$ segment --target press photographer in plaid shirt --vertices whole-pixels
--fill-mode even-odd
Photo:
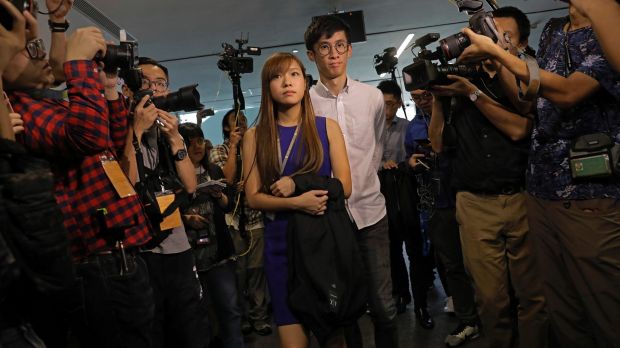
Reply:
[[[24,132],[20,140],[29,151],[50,161],[54,175],[56,200],[62,211],[78,278],[75,293],[67,297],[79,302],[79,309],[71,312],[76,325],[73,330],[85,347],[150,347],[148,332],[154,312],[151,288],[144,261],[136,255],[137,248],[150,240],[149,231],[140,202],[116,161],[116,153],[124,147],[127,129],[127,113],[115,88],[117,76],[106,76],[93,60],[96,52],[106,52],[106,43],[100,30],[93,27],[79,29],[69,38],[64,66],[67,88],[67,94],[50,90],[54,78],[41,40],[28,41],[25,49],[12,59],[2,77],[14,110],[23,116]],[[55,326],[66,317],[68,313],[58,313],[49,325]]]

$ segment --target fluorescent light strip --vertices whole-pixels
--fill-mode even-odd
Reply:
[[[411,41],[413,39],[414,35],[413,33],[409,34],[407,36],[400,46],[395,56],[397,58],[402,54],[407,47]],[[380,74],[380,78],[382,78],[386,76],[386,73],[382,73],[384,74]]]
[[[397,58],[402,54],[407,47],[411,41],[413,39],[414,35],[412,32],[410,35],[409,33],[403,42],[400,46],[395,56]]]

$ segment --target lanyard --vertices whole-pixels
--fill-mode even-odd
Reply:
[[[295,142],[299,132],[300,124],[298,123],[290,143],[289,143],[284,159],[282,159],[281,152],[281,147],[279,134],[278,133],[277,140],[278,159],[280,164],[280,177],[283,173],[285,167],[288,161],[293,145]]]

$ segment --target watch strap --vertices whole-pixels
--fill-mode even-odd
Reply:
[[[51,31],[52,32],[65,32],[68,30],[69,26],[69,22],[65,19],[65,21],[60,23],[56,22],[54,22],[50,19],[49,21],[48,19],[48,24]]]

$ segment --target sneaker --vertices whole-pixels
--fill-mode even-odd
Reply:
[[[469,323],[461,323],[452,333],[447,336],[445,340],[445,344],[449,347],[457,347],[467,342],[477,339],[480,335],[479,328],[477,324]]]
[[[252,326],[247,320],[243,319],[241,325],[241,330],[244,335],[248,335],[252,332],[253,328]]]
[[[258,335],[265,336],[269,335],[272,333],[272,329],[271,325],[266,322],[261,320],[258,320],[253,323],[253,327],[255,331]]]
[[[454,314],[454,307],[453,300],[451,296],[450,296],[446,298],[444,307],[443,309],[444,313],[453,314]]]

